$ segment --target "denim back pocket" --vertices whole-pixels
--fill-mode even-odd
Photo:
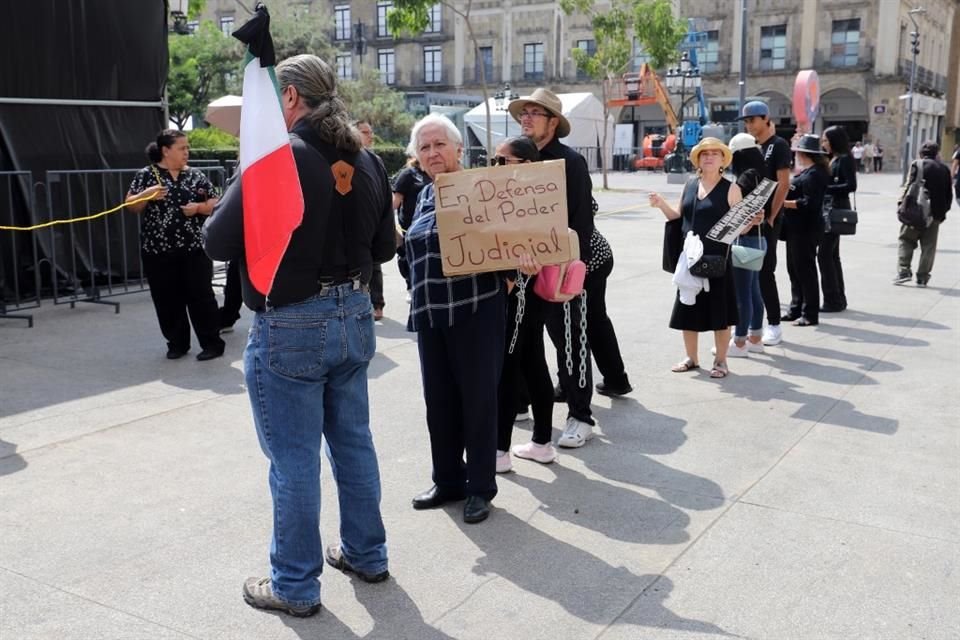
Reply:
[[[368,306],[365,310],[356,314],[354,319],[357,325],[359,338],[360,356],[364,361],[370,361],[375,354],[376,348],[375,324],[373,318],[371,307]]]
[[[270,369],[276,373],[294,378],[307,377],[322,367],[326,339],[327,321],[286,319],[277,318],[268,321],[267,332],[268,360]]]

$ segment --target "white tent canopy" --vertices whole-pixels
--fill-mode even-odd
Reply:
[[[561,140],[564,144],[578,149],[586,156],[583,150],[599,148],[603,137],[603,104],[593,93],[568,93],[558,95],[562,103],[564,116],[571,122],[571,134]],[[487,103],[490,111],[492,140],[494,147],[507,137],[521,135],[520,126],[505,110],[497,111],[494,98],[490,98]],[[464,114],[465,125],[482,146],[486,147],[486,109],[482,103]],[[614,119],[608,116],[606,124],[607,130],[608,161],[614,138]],[[594,163],[587,159],[592,169],[596,168]],[[596,150],[591,155],[596,159]]]

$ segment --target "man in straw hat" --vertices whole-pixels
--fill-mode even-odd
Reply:
[[[782,221],[780,213],[790,185],[790,167],[792,156],[789,143],[777,135],[774,125],[770,119],[768,105],[761,101],[750,101],[744,105],[739,119],[744,121],[746,131],[754,136],[763,153],[767,168],[766,177],[778,183],[775,193],[766,206],[766,220],[762,227],[762,231],[767,243],[767,250],[760,274],[760,287],[767,314],[768,326],[763,335],[763,345],[776,345],[782,341],[780,300],[775,275],[777,260],[776,244],[779,237]]]
[[[544,88],[537,88],[532,94],[513,101],[508,106],[510,114],[520,124],[523,135],[529,137],[539,149],[541,160],[565,160],[568,226],[578,234],[581,260],[588,264],[590,258],[590,240],[593,232],[592,183],[586,161],[580,154],[558,140],[570,134],[571,124],[563,114],[562,102],[556,94]],[[592,398],[592,370],[589,347],[574,339],[580,331],[565,331],[565,316],[562,304],[551,304],[546,323],[551,338],[558,348],[559,378],[568,406],[568,417],[564,432],[557,444],[562,447],[582,447],[593,435],[594,422],[590,406]],[[570,327],[581,327],[581,317],[587,313],[581,297],[570,301]],[[567,347],[565,334],[571,337],[572,375],[568,372],[565,355],[560,359],[559,350]],[[581,369],[585,372],[581,380]]]

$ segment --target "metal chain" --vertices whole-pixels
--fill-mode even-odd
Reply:
[[[587,293],[585,289],[581,292],[580,325],[580,355],[579,378],[579,388],[586,388],[586,372],[590,356],[587,345]]]
[[[518,337],[520,325],[521,325],[525,310],[525,290],[528,280],[523,274],[518,272],[515,286],[517,287],[517,308],[515,318],[515,326],[508,350],[508,354],[513,354]]]
[[[570,301],[562,303],[564,311],[564,336],[566,363],[566,369],[569,376],[572,376],[573,368],[572,355],[571,334]]]

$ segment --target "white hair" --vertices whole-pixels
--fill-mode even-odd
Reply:
[[[461,146],[463,143],[462,135],[453,122],[445,116],[439,114],[431,113],[417,121],[411,131],[410,140],[405,152],[412,157],[417,157],[418,139],[420,132],[425,126],[432,125],[441,125],[446,131],[447,140]]]

